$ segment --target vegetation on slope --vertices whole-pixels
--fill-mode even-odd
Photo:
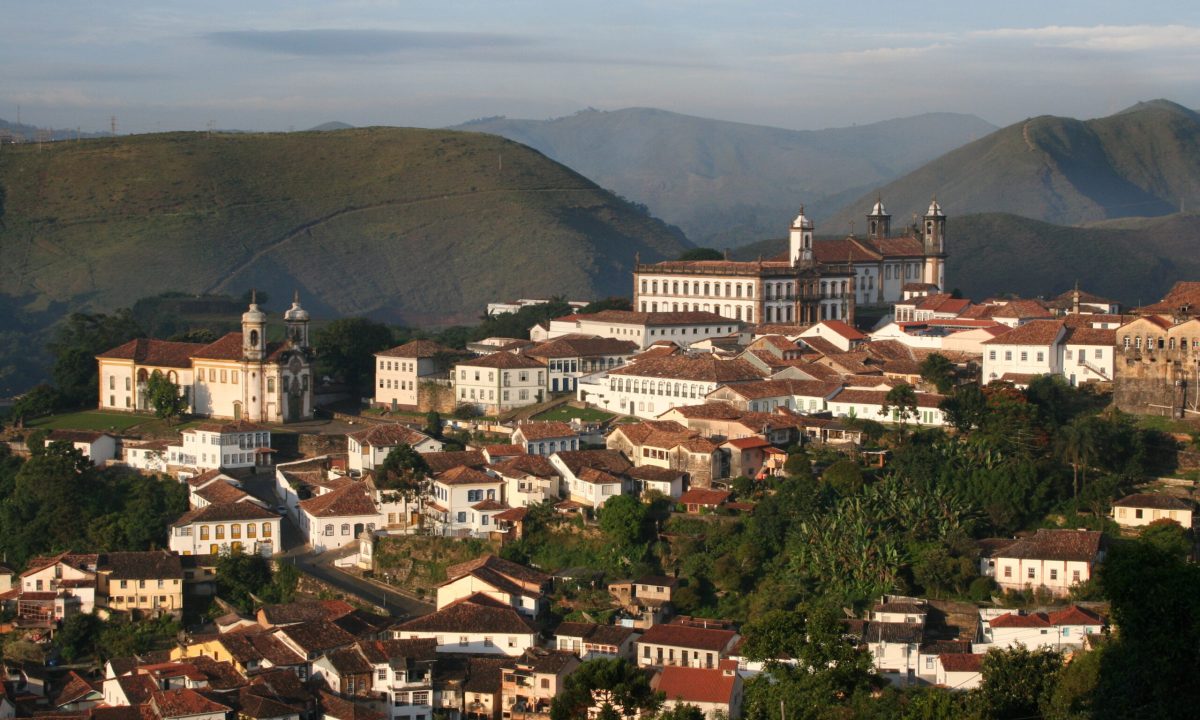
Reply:
[[[299,288],[307,306],[321,314],[368,314],[382,320],[432,323],[474,316],[491,300],[529,294],[597,297],[626,292],[635,253],[648,260],[675,256],[690,246],[681,234],[537,152],[498,137],[445,131],[378,128],[309,133],[212,135],[179,133],[30,146],[5,146],[0,154],[0,184],[4,199],[0,225],[0,297],[25,312],[60,316],[73,309],[108,310],[165,290],[201,293],[241,292],[253,285],[283,299]]]
[[[700,118],[648,108],[629,108],[610,112],[588,110],[566,117],[542,121],[488,118],[460,125],[458,129],[496,134],[524,143],[588,176],[600,184],[649,207],[654,214],[681,227],[698,244],[719,247],[742,245],[768,233],[782,231],[803,202],[819,219],[830,214],[846,200],[914,168],[947,151],[993,131],[995,127],[975,116],[935,113],[851,127],[806,132]]]
[[[1084,121],[1068,118],[1043,116],[1016,123],[979,140],[952,151],[883,187],[880,192],[898,222],[907,222],[911,212],[923,213],[934,193],[948,214],[956,215],[1003,211],[1059,224],[1075,224],[1115,217],[1164,215],[1200,203],[1200,115],[1191,110],[1163,99],[1138,105],[1108,117]],[[830,227],[845,228],[852,219],[860,223],[875,197],[874,189],[838,211]]]

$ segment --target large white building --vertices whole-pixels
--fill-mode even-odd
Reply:
[[[296,299],[285,315],[286,341],[267,342],[267,317],[253,301],[242,317],[242,331],[227,334],[212,343],[183,343],[149,339],[135,339],[97,356],[99,367],[98,405],[102,409],[128,411],[153,411],[147,393],[149,378],[157,371],[179,386],[192,414],[208,417],[256,422],[290,422],[311,419],[313,415],[315,353],[309,343],[309,316]]]
[[[638,311],[610,310],[592,314],[577,314],[551,320],[547,327],[535,326],[530,334],[532,340],[552,340],[560,337],[586,335],[632,342],[641,351],[657,343],[669,340],[682,348],[707,339],[728,336],[738,331],[741,324],[715,312],[698,310],[646,310]]]
[[[788,254],[762,261],[671,261],[636,265],[634,307],[644,312],[665,311],[707,311],[750,323],[810,324],[827,319],[853,320],[855,305],[887,305],[902,300],[904,285],[917,282],[944,289],[946,217],[935,199],[927,209],[921,225],[900,236],[890,236],[891,218],[879,200],[867,217],[867,237],[851,236],[838,240],[814,241],[812,222],[801,211],[790,227]]]
[[[533,359],[505,351],[499,351],[491,354],[458,363],[454,369],[456,404],[473,406],[483,412],[500,412],[541,402],[545,399],[547,367]]]
[[[280,516],[252,502],[238,502],[210,505],[187,512],[171,525],[169,544],[170,550],[181,555],[216,555],[229,552],[243,552],[268,556],[278,551],[280,534]]]
[[[593,375],[580,381],[577,392],[578,399],[610,411],[637,416],[646,419],[654,419],[671,408],[696,404],[703,401],[707,395],[721,386],[763,380],[763,374],[743,359],[722,360],[711,355],[695,357],[679,356],[646,358],[603,374]]]
[[[415,409],[419,404],[420,384],[448,375],[449,364],[458,352],[429,340],[416,340],[375,354],[375,382],[374,405],[394,409]]]
[[[1007,332],[982,343],[983,351],[982,381],[986,383],[994,381],[1010,381],[1018,385],[1027,385],[1035,376],[1051,374],[1063,376],[1072,385],[1088,382],[1111,382],[1114,374],[1116,330],[1099,329],[1088,326],[1077,326],[1088,316],[1079,316],[1079,320],[1031,320]]]

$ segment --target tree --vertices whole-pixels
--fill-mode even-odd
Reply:
[[[592,314],[608,310],[613,310],[630,311],[633,309],[630,300],[626,297],[610,297],[604,299],[591,302],[578,311],[578,314]]]
[[[111,315],[74,313],[60,326],[48,348],[55,357],[51,378],[59,391],[63,407],[80,407],[94,405],[97,397],[98,379],[98,366],[94,356],[146,335],[133,319],[130,309],[122,309]]]
[[[409,522],[408,503],[421,498],[428,479],[433,473],[421,454],[416,452],[409,444],[400,444],[391,450],[388,455],[377,469],[377,487],[392,497],[398,496],[405,501],[405,523]]]
[[[950,360],[940,353],[932,353],[919,364],[920,375],[923,380],[935,386],[939,393],[947,393],[953,388],[955,376],[955,366]]]
[[[654,720],[707,720],[704,712],[697,706],[686,703],[677,703],[671,709],[662,711]]]
[[[957,387],[952,394],[944,399],[939,406],[946,416],[947,421],[959,432],[966,432],[982,425],[987,413],[987,398],[977,384],[973,383]]]
[[[885,417],[891,416],[898,424],[898,434],[902,440],[905,424],[908,419],[918,417],[918,409],[916,392],[912,386],[903,382],[889,390],[885,397],[880,413]]]
[[[1005,650],[990,650],[982,660],[982,679],[976,698],[981,717],[991,720],[1014,720],[1041,716],[1043,704],[1047,702],[1063,666],[1062,656],[1056,651],[1046,648],[1030,650],[1021,645]]]
[[[1189,532],[1174,521],[1166,518],[1162,518],[1151,523],[1142,529],[1139,537],[1140,541],[1153,547],[1172,557],[1183,559],[1188,556],[1194,545]]]
[[[1064,461],[1071,466],[1073,474],[1073,498],[1078,499],[1080,492],[1080,472],[1082,467],[1085,478],[1088,463],[1098,450],[1098,437],[1096,425],[1090,417],[1078,418],[1059,428],[1055,434],[1057,450]]]
[[[217,595],[246,612],[252,611],[255,603],[252,596],[257,596],[270,586],[272,579],[271,567],[266,559],[260,556],[238,552],[221,554],[217,562]]]
[[[190,328],[183,332],[177,333],[169,337],[168,340],[178,342],[201,343],[210,343],[215,342],[218,338],[217,333],[208,328],[200,327],[202,328]]]
[[[54,645],[65,660],[70,663],[78,659],[92,655],[95,651],[96,641],[102,624],[99,618],[91,613],[77,613],[68,616],[64,621],[61,628],[54,636]]]
[[[837,462],[827,468],[822,475],[822,480],[842,497],[853,495],[860,491],[864,483],[864,477],[861,469],[857,463],[852,460],[846,459]]]
[[[608,499],[598,512],[598,516],[600,528],[618,550],[625,551],[640,545],[645,537],[647,514],[647,506],[631,495],[616,495]]]
[[[683,261],[702,261],[725,260],[724,254],[716,249],[699,247],[691,249],[686,251],[679,256],[678,260]]]
[[[563,688],[552,701],[550,714],[551,720],[574,720],[589,716],[588,709],[594,706],[599,708],[601,717],[620,718],[654,712],[662,705],[662,697],[651,689],[649,673],[642,670],[623,658],[599,658],[582,663],[567,679]]]
[[[374,371],[374,354],[391,346],[393,339],[392,331],[383,324],[359,317],[334,320],[315,334],[315,345],[321,372],[338,378],[360,392],[369,387]]]
[[[12,415],[18,422],[23,423],[24,421],[51,414],[61,403],[60,393],[51,385],[43,383],[36,386],[19,397],[12,406]]]
[[[434,410],[430,410],[426,415],[423,430],[426,434],[435,439],[441,439],[443,434],[443,427],[441,414]]]
[[[181,392],[179,386],[168,378],[160,370],[154,370],[147,381],[147,397],[148,401],[155,411],[155,415],[171,424],[188,410],[188,402]]]
[[[784,465],[785,473],[790,477],[797,477],[812,478],[812,464],[808,454],[803,451],[799,451],[789,455]]]

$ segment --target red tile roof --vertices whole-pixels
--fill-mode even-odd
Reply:
[[[464,466],[460,466],[436,475],[436,481],[448,485],[462,485],[495,484],[502,483],[500,479],[475,469]]]
[[[512,607],[494,600],[484,595],[476,593],[466,598],[456,601],[433,613],[405,622],[394,629],[400,633],[411,632],[482,633],[489,632],[515,634],[533,634],[537,631]]]
[[[817,324],[834,332],[845,339],[853,341],[864,340],[868,337],[843,321],[839,320],[826,320]]]
[[[763,379],[763,373],[746,361],[741,359],[723,360],[711,355],[698,356],[700,357],[678,356],[645,358],[617,369],[610,371],[609,375],[618,375],[702,382],[723,383],[748,382]]]
[[[414,340],[405,344],[378,352],[375,356],[407,358],[433,358],[440,354],[454,355],[460,353],[450,348],[429,340]]]
[[[713,629],[673,624],[657,624],[647,629],[639,640],[639,644],[661,645],[718,652],[725,650],[737,636],[735,632],[728,630]]]
[[[1008,613],[991,619],[989,623],[992,628],[1043,628],[1050,627],[1052,624],[1044,613],[1033,613],[1025,615],[1014,613]]]
[[[704,703],[729,705],[735,701],[734,695],[738,679],[736,667],[731,669],[719,668],[714,669],[673,666],[665,666],[655,678],[652,684],[657,691],[663,693],[668,701],[681,701],[689,703]]]
[[[1019,539],[998,552],[996,556],[1000,558],[1012,558],[1046,560],[1062,560],[1088,562],[1095,560],[1101,548],[1102,533],[1098,531],[1076,530],[1061,530],[1039,529],[1034,535]]]
[[[653,326],[684,325],[725,325],[738,326],[741,322],[710,312],[698,311],[676,312],[645,312],[609,310],[593,314],[577,316],[577,320],[623,324],[635,324]]]
[[[465,466],[475,468],[481,468],[487,464],[487,459],[481,451],[442,451],[422,454],[423,458],[434,474],[446,471],[459,466]]]
[[[545,365],[531,358],[504,351],[499,351],[477,358],[459,361],[458,365],[462,366],[501,369],[525,369],[544,368]]]
[[[730,495],[729,491],[716,490],[705,488],[690,488],[679,498],[679,502],[685,505],[694,504],[704,506],[718,506],[727,501]]]
[[[638,345],[631,341],[602,337],[561,337],[529,349],[526,354],[533,357],[548,358],[594,357],[607,356],[630,355],[637,351]]]
[[[1179,497],[1158,493],[1140,493],[1127,496],[1114,502],[1112,506],[1119,507],[1146,508],[1172,510],[1194,510],[1191,503]]]
[[[1101,626],[1105,624],[1103,617],[1089,610],[1076,605],[1071,605],[1064,609],[1047,614],[1050,622],[1056,626],[1086,626],[1097,625]]]
[[[634,465],[621,452],[614,450],[581,450],[577,451],[561,451],[554,454],[574,474],[578,475],[585,468],[598,468],[611,472],[620,474],[625,472]]]
[[[527,441],[535,441],[554,438],[566,438],[573,437],[577,434],[569,423],[555,421],[533,422],[519,424],[516,429]]]
[[[1065,341],[1067,345],[1116,346],[1116,329],[1100,329],[1089,327],[1068,327]]]
[[[187,512],[171,525],[180,526],[196,522],[221,522],[237,520],[264,520],[279,519],[280,516],[252,502],[226,503],[214,504]]]
[[[350,516],[366,516],[378,514],[378,510],[372,500],[368,495],[366,486],[361,483],[351,483],[326,493],[301,501],[298,506],[311,516],[324,518]]]
[[[203,344],[175,342],[143,338],[139,338],[97,355],[96,358],[131,360],[135,363],[141,365],[181,368],[190,368],[192,355],[207,346]]]
[[[354,439],[362,445],[379,448],[384,447],[394,447],[404,444],[414,446],[431,438],[425,434],[401,424],[381,424],[351,433],[347,436]]]
[[[1064,330],[1064,322],[1060,319],[1053,320],[1032,320],[1002,335],[986,340],[981,343],[987,345],[1023,345],[1044,347],[1052,345]]]
[[[150,698],[150,702],[160,718],[175,718],[203,714],[226,713],[230,712],[231,708],[208,699],[194,690],[186,688],[180,688],[162,691],[155,691]]]
[[[946,672],[981,672],[982,666],[982,662],[984,655],[980,654],[960,653],[953,653],[951,654],[942,654],[938,656],[939,660]]]
[[[494,471],[507,477],[522,475],[530,475],[541,478],[549,478],[559,474],[547,457],[539,455],[530,455],[522,454],[499,463],[495,463],[491,467]]]

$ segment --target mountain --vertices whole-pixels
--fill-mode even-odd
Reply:
[[[951,217],[972,213],[1005,212],[1064,225],[1131,216],[1160,216],[1179,211],[1181,205],[1200,208],[1200,114],[1164,99],[1136,105],[1109,117],[1083,121],[1069,118],[1042,116],[1017,123],[950,152],[883,187],[880,192],[898,222],[908,222],[910,211],[923,212],[933,194]],[[875,196],[874,190],[850,203],[833,217],[827,226],[843,228],[853,219],[860,225]]]
[[[1200,242],[1200,214],[1175,214],[1161,217],[1107,221],[1094,226],[1061,226],[1001,212],[950,217],[947,224],[947,286],[975,299],[1010,293],[1026,297],[1053,296],[1071,288],[1077,280],[1085,290],[1134,306],[1157,300],[1177,281],[1200,278],[1200,256],[1194,250]],[[745,260],[776,255],[786,250],[786,240],[781,237],[739,248],[733,256]]]
[[[31,125],[9,121],[0,118],[0,142],[4,142],[6,138],[15,137],[21,142],[72,140],[86,138],[106,137],[107,133],[91,132],[82,132],[76,129],[62,129],[42,128]]]
[[[339,121],[329,121],[310,128],[309,131],[321,131],[344,130],[353,129],[355,126]]]
[[[495,136],[437,130],[369,128],[315,133],[236,134],[174,133],[36,146],[5,147],[0,155],[0,300],[16,298],[26,311],[110,310],[167,290],[235,294],[255,286],[280,299],[299,289],[306,306],[323,316],[366,315],[392,322],[427,324],[474,320],[490,300],[559,294],[581,299],[628,293],[631,267],[637,252],[646,260],[674,257],[691,246],[682,235],[582,176],[528,148]]]
[[[976,116],[936,113],[852,127],[809,131],[797,131],[701,118],[648,108],[632,108],[608,112],[588,109],[570,116],[545,121],[487,118],[460,125],[457,129],[500,135],[534,148],[633,201],[646,205],[654,215],[682,228],[697,244],[729,248],[784,231],[801,203],[819,219],[866,190],[886,182],[950,150],[996,129]]]

